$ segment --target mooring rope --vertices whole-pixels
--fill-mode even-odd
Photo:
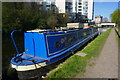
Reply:
[[[46,60],[49,61],[48,59],[42,58],[40,57],[36,57],[25,53],[23,54],[31,57],[34,57],[40,59]]]

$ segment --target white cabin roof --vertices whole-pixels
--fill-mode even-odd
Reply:
[[[34,30],[29,30],[25,32],[37,32],[48,31],[44,29],[36,29]]]

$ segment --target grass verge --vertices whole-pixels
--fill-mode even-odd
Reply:
[[[81,53],[80,52],[88,54],[89,55],[84,56],[86,57],[77,56],[79,55],[74,55],[69,58],[62,64],[58,65],[58,67],[50,72],[46,77],[47,79],[52,80],[54,79],[55,80],[55,79],[58,80],[58,79],[61,80],[62,77],[62,80],[64,79],[71,78],[75,76],[79,73],[81,73],[85,72],[86,67],[87,63],[91,58],[91,57],[96,56],[99,54],[109,34],[111,29],[109,29],[109,30],[105,32],[101,35],[99,36],[93,41],[86,46],[82,51],[78,51],[77,53]]]
[[[118,42],[118,47],[120,51],[120,39],[116,31],[116,39]],[[120,32],[120,29],[119,30]]]
[[[118,31],[120,31],[120,26],[116,27],[118,28]]]

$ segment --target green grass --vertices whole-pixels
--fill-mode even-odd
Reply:
[[[117,33],[116,34],[116,41],[117,39],[119,46],[120,44],[120,40]],[[119,30],[120,32],[120,27],[118,28]]]
[[[107,38],[109,34],[111,29],[109,29],[109,30],[105,32],[101,35],[99,36],[93,41],[86,46],[82,51],[78,51],[77,53],[81,52],[84,53],[89,54],[84,57],[78,56],[79,55],[74,55],[69,58],[62,64],[58,65],[58,67],[50,72],[46,77],[48,79],[54,80],[53,79],[59,80],[57,79],[61,80],[62,77],[62,80],[64,79],[71,78],[75,76],[79,73],[84,73],[88,62],[91,58],[91,57],[96,56],[98,56]]]
[[[120,26],[116,27],[118,28],[118,31],[120,31]]]

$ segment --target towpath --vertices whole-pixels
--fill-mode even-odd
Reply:
[[[116,39],[116,34],[114,29],[112,29],[109,36],[108,37],[100,54],[99,57],[94,60],[92,60],[93,65],[89,66],[91,65],[87,66],[86,71],[83,75],[79,74],[77,74],[75,78],[118,78],[118,41]]]

